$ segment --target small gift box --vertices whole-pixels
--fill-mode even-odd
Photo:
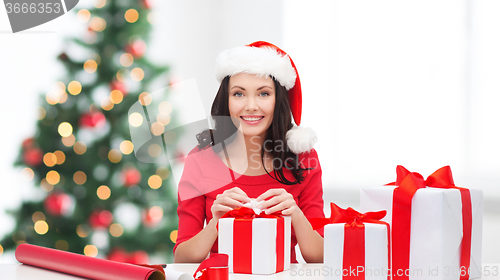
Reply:
[[[337,280],[354,279],[387,280],[390,273],[389,266],[389,240],[390,228],[388,223],[380,221],[385,215],[387,211],[360,213],[351,208],[343,209],[339,207],[335,204],[331,203],[331,218],[317,218],[309,219],[314,230],[324,226],[324,271],[325,279]]]
[[[225,214],[218,222],[218,243],[219,253],[229,254],[229,269],[231,273],[264,274],[271,274],[290,269],[291,226],[291,219],[289,216],[273,215],[267,215],[264,213],[256,214],[253,209],[242,207],[233,210]]]
[[[360,199],[362,211],[374,211],[384,209],[388,211],[387,215],[383,220],[391,224],[392,234],[392,271],[393,279],[432,280],[459,280],[471,279],[480,277],[481,271],[482,202],[482,190],[455,187],[450,168],[446,166],[436,171],[425,180],[420,174],[408,171],[403,166],[397,166],[397,181],[384,186],[362,189]]]

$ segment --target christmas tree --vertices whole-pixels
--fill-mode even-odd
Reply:
[[[167,162],[156,161],[140,162],[133,151],[138,149],[131,141],[129,126],[132,121],[128,114],[130,108],[139,101],[142,106],[150,105],[152,86],[163,87],[168,85],[167,67],[157,66],[148,59],[146,54],[148,38],[151,28],[150,5],[148,1],[96,0],[93,7],[77,10],[77,18],[87,28],[82,38],[68,38],[67,43],[68,48],[58,56],[58,60],[64,65],[67,75],[55,84],[55,90],[43,95],[35,135],[22,143],[19,156],[15,163],[34,183],[39,199],[24,201],[19,209],[11,212],[16,221],[15,229],[1,240],[0,251],[14,249],[18,244],[27,243],[130,263],[167,262],[172,260],[172,250],[177,234],[176,195]],[[155,121],[150,115],[145,121],[154,136],[162,136],[165,127],[171,120],[169,113],[164,110]],[[157,157],[165,150],[159,152],[149,149],[150,157]]]

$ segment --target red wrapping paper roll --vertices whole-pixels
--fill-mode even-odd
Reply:
[[[165,280],[165,275],[153,268],[101,259],[63,251],[27,244],[20,244],[17,248],[15,252],[16,259],[21,263],[47,269],[82,277],[99,280]]]

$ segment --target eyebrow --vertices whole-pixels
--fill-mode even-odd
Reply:
[[[246,90],[246,89],[240,86],[236,85],[234,86],[229,90],[231,90],[236,87],[242,89],[242,90]],[[272,87],[265,85],[266,86],[262,86],[257,89],[257,90],[261,90],[266,87],[272,89]]]

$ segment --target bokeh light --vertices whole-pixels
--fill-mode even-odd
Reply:
[[[110,94],[110,101],[115,104],[118,104],[122,102],[123,100],[123,93],[119,90],[112,90]]]
[[[158,108],[161,113],[169,115],[172,111],[172,105],[171,103],[167,101],[164,101],[160,103]]]
[[[97,32],[102,32],[106,27],[106,21],[102,18],[98,17],[94,17],[90,20],[89,25],[90,29]]]
[[[72,125],[67,122],[63,122],[59,124],[58,129],[59,134],[63,137],[67,137],[72,134],[73,130]]]
[[[34,172],[31,168],[27,167],[23,169],[22,168],[21,174],[26,181],[30,181],[34,179]]]
[[[66,251],[69,249],[69,245],[67,241],[65,240],[58,240],[57,242],[56,240],[55,247],[56,249]]]
[[[151,175],[148,180],[148,184],[152,189],[156,189],[160,188],[162,184],[162,180],[160,176],[156,175]]]
[[[113,149],[109,151],[108,155],[108,159],[113,163],[117,163],[121,161],[122,157],[122,153],[117,149]]]
[[[155,25],[156,23],[156,13],[152,12],[149,12],[147,16],[147,18],[148,22],[152,25]]]
[[[171,119],[170,120],[170,115],[164,114],[165,113],[161,113],[157,115],[157,122],[158,122],[164,125],[165,126],[169,124]]]
[[[84,185],[87,180],[87,175],[82,171],[78,171],[74,173],[73,178],[74,182],[79,185]]]
[[[58,150],[53,153],[56,157],[57,160],[56,164],[60,165],[64,163],[66,158],[65,154],[63,154],[65,153],[59,150]]]
[[[158,136],[164,133],[165,132],[165,128],[162,123],[156,122],[151,125],[151,131],[153,135]]]
[[[173,230],[170,234],[170,240],[174,243],[176,243],[177,235],[178,237],[178,232],[177,230]]]
[[[35,232],[40,235],[43,235],[47,233],[49,229],[48,223],[42,220],[38,220],[40,221],[35,222],[34,227]]]
[[[76,231],[78,236],[82,238],[84,238],[88,236],[90,232],[90,228],[89,230],[88,226],[80,224],[80,225],[77,226]]]
[[[97,190],[97,196],[102,200],[106,200],[110,197],[111,193],[111,191],[109,187],[104,185],[101,185]]]
[[[115,237],[118,237],[122,235],[124,231],[123,227],[119,224],[117,223],[115,223],[111,225],[109,229],[110,234]]]
[[[98,250],[96,246],[92,245],[86,245],[84,248],[84,255],[92,257],[96,257],[98,253]]]
[[[58,102],[61,104],[65,103],[67,101],[68,97],[67,93],[64,91],[62,92],[60,92]]]
[[[66,137],[63,137],[61,140],[62,142],[65,146],[70,147],[74,145],[76,140],[75,136],[72,134]]]
[[[93,60],[87,60],[84,64],[84,70],[88,73],[94,73],[96,71],[97,67],[97,63]]]
[[[32,220],[35,224],[38,221],[45,221],[46,217],[45,214],[39,211],[35,211],[37,212],[33,213],[32,218]]]
[[[132,142],[128,140],[125,140],[120,143],[120,147],[119,148],[122,153],[126,155],[131,154],[133,152],[134,148],[134,146]]]
[[[102,109],[108,111],[112,109],[113,109],[114,105],[114,104],[111,100],[110,98],[105,98],[101,100],[101,105]]]
[[[39,107],[38,110],[38,120],[40,120],[44,119],[46,115],[46,111],[45,108],[41,107]]]
[[[162,219],[164,213],[162,208],[159,206],[154,206],[150,208],[148,212],[149,212],[149,216],[154,220],[157,221]]]
[[[141,81],[144,77],[144,71],[140,68],[137,67],[137,68],[132,69],[130,74],[132,79],[132,80],[137,81]]]
[[[81,9],[77,14],[77,19],[81,22],[83,23],[88,22],[91,16],[91,13],[86,9]]]
[[[106,2],[106,0],[94,0],[93,3],[96,8],[101,8],[105,6]]]
[[[157,157],[161,155],[162,151],[162,147],[160,145],[153,143],[148,148],[148,154],[152,157]]]
[[[126,82],[126,77],[127,77],[129,73],[128,69],[124,69],[126,68],[122,69],[121,69],[117,72],[116,77],[118,81],[122,82]]]
[[[46,178],[43,178],[40,183],[40,187],[43,188],[41,189],[47,192],[51,192],[54,188],[54,186],[48,183]]]
[[[47,173],[46,178],[47,183],[51,184],[52,185],[56,185],[60,180],[60,176],[58,172],[54,170],[52,170]]]
[[[159,177],[163,180],[166,180],[170,175],[170,170],[166,167],[158,167],[156,171],[156,175],[161,176]]]
[[[139,96],[139,100],[141,104],[141,105],[146,106],[150,105],[152,101],[152,95],[150,93],[146,92],[142,92]]]
[[[85,153],[87,149],[87,148],[86,144],[81,141],[78,141],[74,144],[73,149],[77,155],[81,155]]]
[[[130,9],[126,11],[124,16],[127,22],[132,23],[136,22],[137,21],[139,17],[139,13],[134,9]]]
[[[73,81],[68,84],[68,90],[70,94],[74,95],[78,95],[80,92],[81,94],[82,86],[79,81]]]
[[[125,53],[120,56],[120,62],[122,66],[127,67],[131,66],[133,64],[134,60],[133,56],[129,53]]]
[[[57,158],[55,154],[48,152],[50,153],[46,153],[43,157],[43,161],[45,165],[49,167],[53,167],[57,162]]]
[[[134,127],[138,127],[142,125],[143,121],[143,116],[139,113],[135,112],[129,115],[129,121],[130,125]]]

